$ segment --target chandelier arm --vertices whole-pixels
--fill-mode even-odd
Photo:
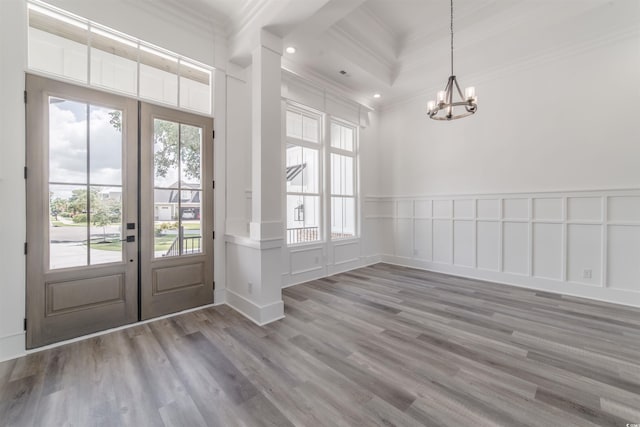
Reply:
[[[444,92],[445,90],[445,94],[448,94],[450,90],[451,84],[451,79],[450,77],[447,83]]]
[[[461,99],[464,100],[465,98],[456,79],[454,77],[454,80],[455,86]]]

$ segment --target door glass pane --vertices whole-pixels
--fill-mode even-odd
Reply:
[[[155,180],[154,199],[154,219],[155,223],[154,244],[154,257],[169,257],[203,252],[201,210],[202,187],[201,183],[202,163],[202,128],[163,120],[154,119],[154,144],[155,148],[154,159]]]
[[[171,188],[178,186],[178,166],[179,162],[178,157],[179,131],[179,127],[178,123],[154,118],[154,187]]]
[[[198,253],[202,253],[202,235],[201,212],[201,203],[202,191],[193,191],[182,188],[181,193],[180,222],[181,226],[182,238],[181,254],[186,255]]]
[[[49,101],[49,182],[82,184],[87,183],[87,104],[51,97]]]
[[[178,230],[179,226],[178,215],[178,207],[179,191],[177,188],[173,190],[168,190],[154,189],[154,253],[155,257],[173,256],[179,255]]]
[[[122,187],[95,187],[91,186],[91,204],[89,220],[90,220],[90,259],[91,265],[101,264],[113,262],[121,262],[123,258],[122,248],[123,244],[121,241],[123,235],[122,206]]]
[[[88,202],[86,186],[68,185],[49,185],[49,268],[53,269],[82,266],[86,266],[88,261],[87,250],[87,216]]]
[[[122,186],[122,180],[122,111],[91,105],[90,110],[90,180],[92,185],[98,184],[103,185],[111,185]]]
[[[201,188],[201,157],[202,129],[199,127],[181,124],[180,127],[180,165],[181,181],[182,185],[194,188]]]
[[[51,269],[119,262],[123,261],[122,232],[122,193],[123,189],[122,162],[122,111],[51,97],[49,101],[49,168],[50,254],[49,265]]]

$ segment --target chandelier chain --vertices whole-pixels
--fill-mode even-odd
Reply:
[[[451,18],[450,25],[451,45],[451,75],[454,75],[453,66],[453,52],[454,48],[453,33],[453,0],[451,0],[450,4],[451,12],[450,16]]]

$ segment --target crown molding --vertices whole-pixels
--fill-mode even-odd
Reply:
[[[226,29],[229,39],[236,39],[253,28],[253,25],[258,18],[268,6],[271,0],[245,0],[244,4],[236,14],[230,18],[229,23]]]

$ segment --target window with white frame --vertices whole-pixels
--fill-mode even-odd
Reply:
[[[331,239],[354,238],[357,233],[356,208],[357,204],[356,169],[356,144],[357,128],[346,123],[332,120],[330,128],[330,139],[331,143],[329,148],[330,162],[330,199]]]
[[[71,14],[38,1],[29,1],[28,6],[29,27],[28,38],[28,65],[30,70],[60,77],[96,87],[207,114],[211,114],[212,74],[211,68],[80,17]]]
[[[286,113],[286,199],[287,221],[286,233],[288,244],[293,244],[318,241],[322,239],[321,218],[321,179],[322,161],[321,154],[322,116],[318,113],[307,110],[290,107]]]
[[[325,235],[331,239],[353,238],[357,236],[357,127],[341,120],[328,117],[329,125],[327,135],[323,131],[323,115],[318,112],[298,106],[288,105],[286,113],[286,199],[287,225],[286,236],[288,245],[321,241]],[[323,234],[325,225],[330,229]],[[325,213],[330,217],[325,220]]]

